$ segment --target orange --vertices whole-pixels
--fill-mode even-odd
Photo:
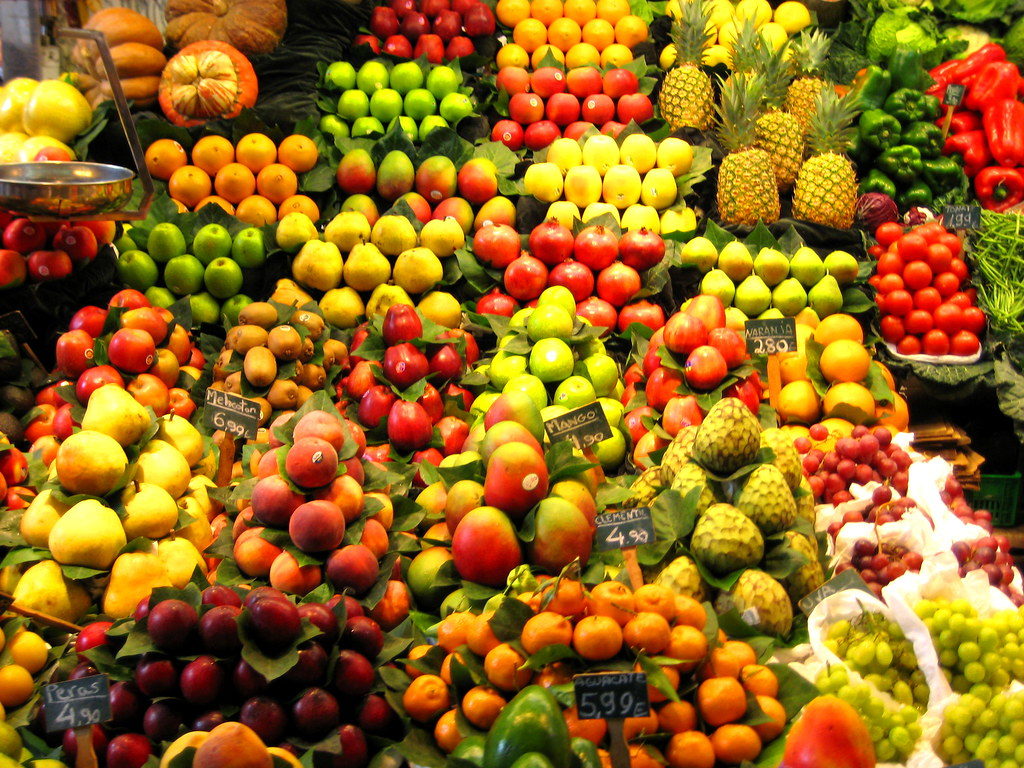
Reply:
[[[277,148],[269,137],[260,133],[251,133],[242,137],[237,143],[235,149],[236,160],[246,166],[255,174],[268,165],[275,162],[277,158]]]
[[[172,201],[176,207],[178,213],[186,213],[190,209],[186,206],[180,201],[176,199],[172,198]]]
[[[559,644],[568,646],[572,642],[573,636],[573,627],[567,618],[561,614],[548,610],[537,614],[529,619],[523,627],[521,635],[521,642],[524,649],[528,654],[534,654],[546,647]]]
[[[255,193],[256,187],[256,178],[248,168],[240,163],[230,163],[219,170],[214,180],[214,188],[220,196],[232,203],[238,203]]]
[[[739,668],[741,669],[746,666],[756,664],[757,660],[757,655],[753,648],[748,644],[742,641],[734,640],[728,640],[722,646],[722,650],[734,658]]]
[[[617,43],[613,43],[605,48],[601,53],[601,63],[603,67],[624,67],[630,63],[633,59],[632,53],[628,47]]]
[[[695,707],[689,702],[684,700],[674,702],[668,702],[658,710],[659,730],[670,733],[677,734],[692,730],[696,727],[697,720]]]
[[[209,195],[198,202],[194,208],[197,211],[208,204],[213,204],[217,205],[230,215],[234,215],[235,211],[234,207],[229,201],[218,195]]]
[[[870,417],[875,414],[876,404],[870,391],[861,384],[850,382],[841,382],[832,385],[826,393],[823,399],[823,411],[826,416],[839,415],[832,412],[842,405],[853,407]]]
[[[8,708],[17,707],[24,703],[31,697],[34,687],[31,674],[22,666],[15,664],[10,664],[0,668],[0,705]]]
[[[476,618],[472,613],[468,612],[457,612],[450,614],[443,619],[438,627],[438,644],[448,652],[453,652],[460,646],[465,644],[467,631]]]
[[[890,370],[883,363],[879,362],[877,364],[890,389],[895,391],[896,387],[896,383]]]
[[[582,615],[586,607],[586,596],[581,582],[563,578],[557,581],[557,588],[554,580],[540,588],[541,598],[541,604],[544,610],[552,611],[567,617]]]
[[[678,625],[672,628],[669,645],[662,654],[682,662],[679,666],[684,671],[696,668],[707,654],[708,642],[702,631],[689,625]]]
[[[571,737],[577,737],[586,739],[596,744],[601,744],[607,732],[607,721],[603,719],[591,719],[581,720],[578,716],[578,710],[576,705],[563,710],[563,716],[566,722]]]
[[[780,389],[778,412],[783,421],[811,424],[817,422],[821,414],[820,402],[817,392],[811,382],[806,380],[798,380],[787,384]]]
[[[907,405],[905,399],[898,394],[893,393],[893,403],[890,405],[878,405],[875,410],[874,414],[879,420],[880,425],[894,428],[898,431],[906,431],[909,425],[909,414]]]
[[[658,721],[657,716],[652,710],[646,717],[640,717],[626,718],[623,723],[624,732],[626,740],[630,741],[641,735],[650,735],[658,732]]]
[[[458,726],[457,710],[451,708],[441,716],[435,725],[434,732],[434,739],[438,746],[446,753],[451,753],[463,738]]]
[[[547,32],[545,24],[538,19],[529,18],[519,22],[513,29],[513,41],[523,49],[527,54],[532,53],[547,41]]]
[[[715,727],[738,720],[743,717],[746,712],[746,693],[736,678],[728,677],[719,677],[706,680],[699,685],[697,692],[697,707],[704,722]]]
[[[485,686],[476,686],[467,691],[461,702],[461,707],[463,714],[470,723],[480,729],[489,730],[498,715],[508,702],[496,689]]]
[[[484,660],[484,672],[491,684],[503,691],[516,691],[529,684],[532,678],[532,670],[519,668],[525,663],[526,659],[507,643],[502,643],[487,653]]]
[[[803,380],[808,380],[807,369],[807,360],[804,354],[794,352],[780,355],[780,370],[782,383],[787,384],[794,381]]]
[[[8,651],[13,662],[23,667],[31,674],[37,674],[46,663],[48,655],[48,647],[40,635],[32,631],[20,630],[11,639],[7,646]]]
[[[309,217],[311,221],[316,222],[320,217],[320,212],[318,207],[314,201],[308,196],[301,194],[294,194],[282,201],[278,209],[278,220],[282,219],[286,214],[293,212],[299,212],[304,214]]]
[[[605,20],[614,25],[621,19],[630,13],[630,8],[628,0],[597,0],[596,10],[598,18]]]
[[[273,203],[259,195],[251,195],[240,202],[236,207],[235,216],[244,222],[252,226],[260,227],[277,220],[277,210]]]
[[[484,656],[493,648],[500,644],[489,624],[489,620],[493,615],[493,611],[474,617],[473,621],[466,631],[466,644],[472,652],[480,656]]]
[[[701,678],[728,677],[738,679],[741,668],[740,660],[735,656],[721,647],[717,647],[712,650],[708,661],[701,670]]]
[[[597,12],[595,0],[566,0],[563,6],[563,14],[565,17],[573,20],[581,27],[592,19],[596,18]]]
[[[457,655],[453,653],[449,653],[442,662],[439,674],[446,683],[450,685],[452,684],[451,669],[452,661],[455,657]]]
[[[821,353],[819,364],[822,374],[830,383],[841,382],[860,382],[867,378],[871,362],[871,358],[868,352],[861,343],[846,339],[837,339],[827,345]]]
[[[670,685],[673,690],[678,690],[680,675],[675,666],[661,666],[660,670],[666,677]],[[667,700],[667,696],[649,683],[647,686],[648,695],[650,703],[660,703]],[[634,671],[639,672],[644,671],[639,663],[634,667]]]
[[[403,706],[411,718],[420,722],[430,721],[452,707],[447,684],[442,678],[436,675],[422,675],[412,680],[408,688],[404,691],[402,699]]]
[[[600,67],[600,52],[592,44],[586,43],[579,43],[571,48],[566,54],[565,62],[567,69],[572,69],[587,66]]]
[[[606,20],[596,18],[586,22],[582,28],[582,41],[594,46],[597,51],[601,51],[614,42],[614,26]]]
[[[767,667],[759,664],[748,664],[741,669],[739,679],[745,690],[756,695],[775,697],[778,692],[778,680],[773,671]]]
[[[539,21],[547,27],[551,25],[553,21],[563,16],[563,8],[561,0],[532,0],[530,4],[530,16],[534,19]]]
[[[580,42],[582,33],[580,25],[574,20],[567,18],[561,18],[554,20],[548,29],[548,39],[550,43],[563,52],[568,52],[572,47]]]
[[[503,45],[496,55],[496,63],[499,69],[512,66],[526,68],[530,63],[529,53],[520,45],[513,43]]]
[[[550,56],[560,63],[564,65],[565,56],[563,52],[554,46],[549,44],[544,44],[537,48],[531,55],[531,64],[534,69],[544,66],[544,60]]]
[[[433,646],[426,644],[423,644],[412,647],[405,658],[412,661],[422,658],[428,653]],[[412,678],[416,678],[424,673],[407,663],[404,668],[407,675]]]
[[[847,314],[837,313],[821,319],[818,325],[814,330],[813,337],[816,342],[825,346],[838,339],[846,339],[863,343],[864,337],[863,330],[859,322],[853,317]]]
[[[591,615],[600,616],[607,616],[613,619],[622,626],[626,625],[635,613],[635,597],[628,585],[616,581],[608,581],[597,584],[591,591],[588,604],[588,611]]]
[[[781,734],[786,725],[786,711],[782,704],[775,698],[769,696],[757,695],[756,700],[761,709],[773,721],[752,726],[764,744],[771,741]]]
[[[633,14],[628,14],[617,21],[614,27],[616,44],[617,43],[633,48],[648,39],[648,26],[643,20]]]
[[[500,23],[507,27],[513,28],[520,21],[530,16],[530,4],[529,0],[499,0],[495,8],[496,16]]]
[[[273,163],[260,170],[256,178],[256,186],[259,193],[274,203],[279,205],[292,196],[296,194],[298,186],[298,180],[295,172],[285,165],[280,163]]]
[[[629,745],[630,768],[663,768],[664,762],[660,752],[653,747],[642,744]]]
[[[219,169],[235,160],[235,148],[229,140],[222,136],[212,134],[200,138],[193,147],[191,153],[192,163],[201,168],[210,176],[215,176]]]
[[[580,620],[574,628],[572,641],[574,650],[584,659],[592,661],[600,661],[607,660],[615,656],[621,648],[623,643],[622,630],[618,623],[609,616],[589,616]]]
[[[565,662],[556,662],[544,666],[537,674],[533,680],[534,684],[549,688],[556,685],[561,685],[571,683],[573,674],[571,669]]]
[[[760,753],[762,745],[760,738],[754,729],[746,725],[728,724],[719,728],[711,734],[711,741],[717,760],[721,763],[728,765],[738,765],[745,761],[753,761]]]
[[[286,166],[296,173],[303,173],[312,169],[316,164],[319,158],[319,152],[314,141],[306,135],[292,134],[284,139],[279,145],[277,151],[278,162]]]
[[[684,732],[677,732],[671,738],[666,749],[666,757],[670,768],[714,768],[716,756],[711,740],[703,733],[693,730],[688,730]]]
[[[147,149],[144,156],[147,169],[154,178],[167,181],[173,172],[188,163],[188,156],[181,144],[171,139],[157,139]]]
[[[675,600],[676,594],[667,586],[658,584],[646,584],[637,589],[634,594],[636,612],[650,611],[660,615],[667,620],[674,620],[676,615]]]
[[[212,184],[210,178],[204,170],[192,165],[184,165],[173,172],[168,182],[168,192],[170,196],[191,209],[201,200],[212,193]]]
[[[661,653],[670,643],[671,628],[665,617],[660,614],[649,611],[641,611],[628,622],[622,630],[623,639],[632,649],[642,651],[652,656]]]
[[[686,595],[677,595],[675,598],[675,606],[676,612],[675,623],[694,627],[702,630],[706,623],[706,611],[703,605],[693,597]]]

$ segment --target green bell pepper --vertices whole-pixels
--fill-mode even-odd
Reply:
[[[887,61],[887,68],[891,75],[893,89],[907,88],[923,92],[930,83],[930,77],[924,66],[920,52],[907,46],[898,45]]]
[[[922,177],[934,193],[942,193],[960,186],[963,182],[964,171],[955,157],[940,157],[933,159],[927,159],[922,164]]]
[[[934,197],[932,191],[925,181],[919,181],[903,191],[897,196],[896,200],[901,210],[910,208],[916,206],[928,207],[932,205]]]
[[[922,157],[918,148],[910,145],[900,145],[889,149],[878,156],[875,161],[875,167],[899,185],[908,185],[913,184],[922,171]]]
[[[862,144],[865,148],[881,152],[889,149],[898,143],[901,131],[901,125],[897,119],[885,111],[878,109],[872,109],[862,113],[858,123],[858,133]]]
[[[549,760],[553,768],[570,768],[572,752],[570,744],[571,738],[560,707],[553,694],[547,688],[531,684],[518,693],[501,711],[487,735],[482,764],[488,768],[511,768],[518,759],[528,753],[539,753]]]
[[[572,759],[572,768],[601,768],[601,761],[595,744],[589,740],[579,737],[574,737],[571,741]]]
[[[857,108],[862,111],[870,109],[881,109],[890,91],[891,83],[891,76],[888,71],[877,65],[871,65],[857,73],[852,86],[855,96]]]
[[[882,172],[877,169],[871,169],[861,181],[859,188],[859,194],[876,193],[880,193],[885,194],[892,198],[896,198],[896,186],[894,182]]]
[[[927,95],[921,91],[908,88],[901,88],[891,93],[887,98],[884,104],[884,110],[905,125],[921,121],[932,121],[938,118],[939,106],[937,97]]]
[[[911,145],[918,148],[923,158],[937,158],[941,156],[944,143],[943,130],[933,122],[913,122],[903,130],[901,137],[901,144]]]

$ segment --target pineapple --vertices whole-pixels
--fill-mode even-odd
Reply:
[[[730,66],[733,73],[752,73],[757,70],[759,63],[759,50],[764,44],[764,40],[755,26],[754,19],[748,18],[741,25],[732,46],[730,57]]]
[[[840,99],[831,87],[820,90],[811,124],[810,144],[812,155],[801,167],[796,181],[793,198],[793,215],[815,223],[848,230],[853,225],[857,190],[857,180],[853,164],[845,155],[851,139],[852,130],[850,126],[855,114],[855,108],[849,97]]]
[[[672,38],[676,53],[676,64],[667,74],[662,85],[659,100],[659,106],[662,116],[674,129],[687,128],[706,130],[711,126],[713,115],[713,92],[710,78],[701,67],[703,51],[713,35],[708,28],[709,14],[701,0],[690,0],[681,3],[681,19],[673,22]]]
[[[792,187],[803,161],[805,148],[804,130],[795,116],[782,110],[790,80],[790,73],[786,58],[786,45],[776,51],[763,43],[759,48],[756,69],[763,75],[765,82],[765,104],[768,110],[756,121],[755,144],[771,156],[777,186],[781,190],[787,190]]]
[[[764,90],[764,79],[759,75],[734,74],[728,83],[723,83],[719,113],[719,138],[727,154],[720,164],[718,175],[717,203],[721,220],[727,224],[752,227],[760,220],[769,223],[777,221],[780,215],[780,203],[771,156],[764,150],[757,147],[755,141],[756,121]]]
[[[826,86],[826,82],[820,75],[831,43],[828,37],[819,30],[809,32],[802,32],[799,39],[791,45],[792,61],[796,68],[796,77],[790,85],[786,97],[785,110],[795,116],[806,132],[815,110],[815,100],[818,93]]]

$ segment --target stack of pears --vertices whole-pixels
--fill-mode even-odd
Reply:
[[[82,428],[60,444],[47,479],[25,511],[19,527],[26,546],[48,550],[50,556],[33,564],[20,576],[13,590],[16,604],[74,622],[89,610],[93,588],[100,588],[98,577],[108,577],[102,590],[101,611],[114,618],[126,618],[155,587],[184,587],[196,569],[207,571],[202,553],[213,540],[219,507],[208,493],[215,464],[200,432],[186,419],[172,414],[156,418],[121,387],[109,383],[93,392],[82,420]]]

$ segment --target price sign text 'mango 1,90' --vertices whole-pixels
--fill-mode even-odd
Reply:
[[[544,423],[545,430],[553,443],[566,440],[571,440],[577,449],[583,450],[611,437],[612,433],[603,409],[599,403],[594,402],[560,415],[547,419]]]

